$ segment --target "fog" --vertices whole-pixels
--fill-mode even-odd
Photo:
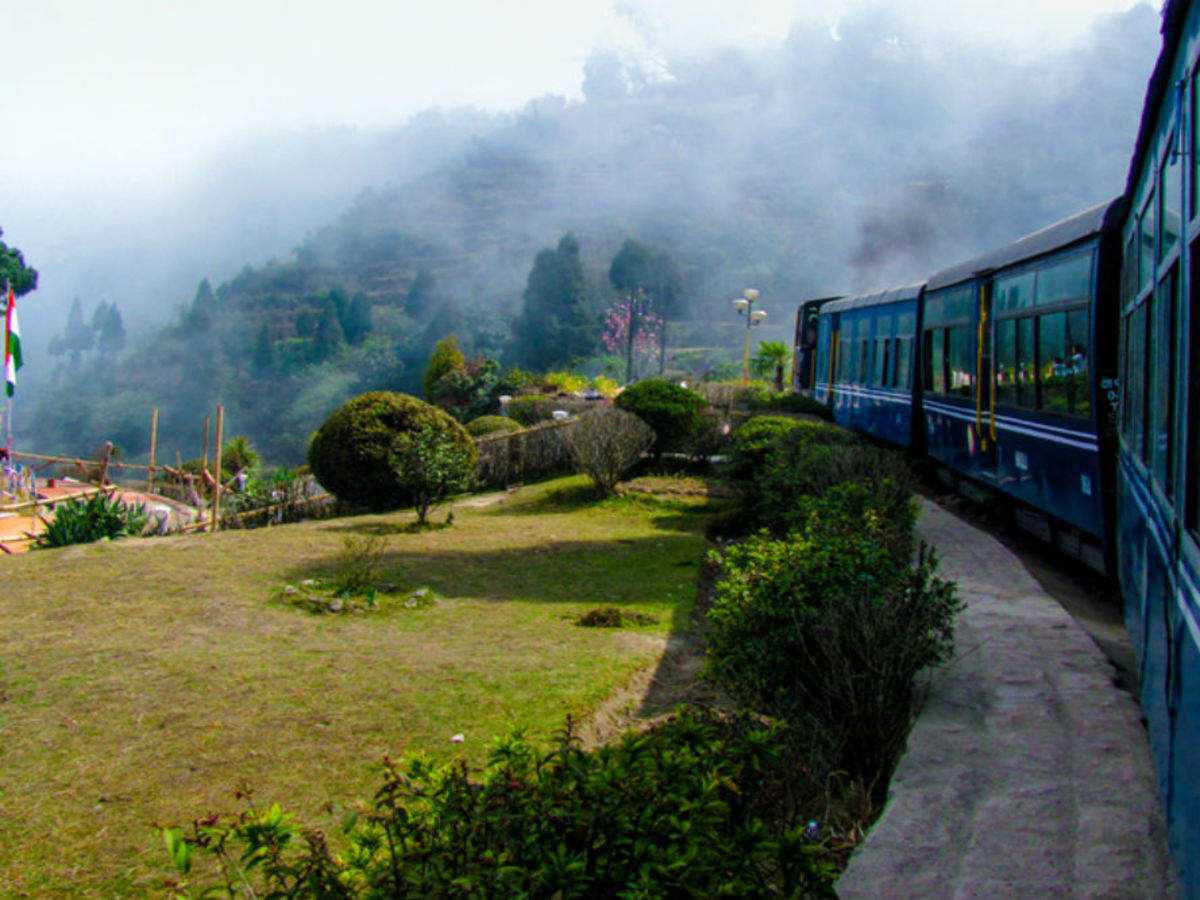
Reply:
[[[854,5],[830,25],[800,20],[781,37],[695,50],[656,45],[648,24],[639,50],[600,46],[580,66],[581,95],[548,94],[506,111],[463,107],[429,108],[396,125],[266,128],[234,138],[201,159],[181,158],[164,177],[129,174],[80,189],[77,183],[5,185],[4,238],[22,248],[41,274],[40,288],[22,307],[29,391],[41,391],[54,365],[39,352],[61,328],[71,299],[116,301],[135,340],[172,318],[203,276],[217,285],[248,265],[289,259],[299,245],[336,267],[347,244],[404,236],[426,248],[425,257],[462,306],[513,313],[534,255],[569,229],[579,234],[587,261],[599,271],[627,235],[671,249],[688,276],[685,319],[702,322],[727,321],[728,299],[745,286],[759,287],[781,338],[800,299],[908,282],[1118,194],[1133,147],[1143,93],[1158,49],[1158,14],[1147,4],[1103,17],[1076,39],[1036,52],[965,30],[956,39],[885,5]]]

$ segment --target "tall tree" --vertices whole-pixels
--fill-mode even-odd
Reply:
[[[183,316],[183,326],[190,331],[207,332],[212,326],[215,315],[215,297],[208,279],[204,278],[199,284],[196,292],[190,304],[185,310]]]
[[[580,244],[573,234],[567,233],[554,249],[547,248],[539,252],[531,269],[523,296],[523,309],[513,325],[513,355],[519,364],[538,372],[570,364],[593,353],[599,337],[599,321],[588,303],[586,280],[580,255]]]
[[[12,286],[13,291],[16,296],[22,296],[37,288],[38,272],[26,264],[22,252],[15,247],[10,247],[4,242],[0,240],[0,279]],[[0,229],[0,237],[4,231]]]
[[[409,289],[404,301],[404,310],[407,315],[415,319],[425,318],[429,312],[437,290],[436,278],[428,268],[421,268]]]
[[[652,253],[649,248],[637,241],[629,238],[623,244],[610,265],[609,278],[614,287],[621,293],[628,306],[628,324],[625,335],[626,345],[626,383],[633,381],[634,348],[636,344],[639,320],[647,311],[647,297],[646,288],[651,278]]]
[[[75,297],[69,311],[62,342],[62,346],[65,351],[71,354],[72,362],[77,363],[81,355],[91,350],[94,344],[95,334],[85,324],[80,299]]]
[[[344,342],[344,335],[338,319],[336,308],[333,300],[329,299],[325,303],[321,312],[314,338],[314,357],[319,361],[325,361],[334,356]]]
[[[106,355],[118,353],[124,348],[126,341],[126,334],[121,315],[115,301],[107,303],[101,302],[94,311],[91,322],[91,328],[95,335],[97,348],[101,353]]]
[[[261,321],[252,353],[252,362],[255,369],[261,374],[271,372],[275,365],[275,346],[267,322]]]
[[[355,345],[361,343],[372,330],[373,326],[370,301],[364,293],[358,293],[350,300],[341,319],[342,328],[348,342]]]
[[[622,295],[630,306],[630,327],[626,335],[627,347],[627,381],[632,380],[633,368],[633,350],[637,341],[637,322],[647,316],[652,316],[661,322],[658,332],[660,375],[665,369],[665,355],[668,317],[676,313],[679,301],[683,293],[683,280],[679,268],[670,254],[664,250],[655,250],[631,238],[625,241],[610,265],[609,278],[613,285]]]

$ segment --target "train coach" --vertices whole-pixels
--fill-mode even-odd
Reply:
[[[1103,572],[1117,577],[1126,621],[1140,669],[1140,692],[1183,895],[1200,898],[1200,330],[1200,2],[1168,0],[1163,11],[1163,48],[1151,80],[1124,195],[983,256],[934,274],[924,284],[847,298],[809,301],[798,316],[795,387],[825,402],[838,422],[931,460],[944,480],[969,494],[1009,496],[1022,524]]]
[[[828,405],[837,422],[929,459],[945,481],[977,497],[998,493],[1012,498],[1021,524],[1102,572],[1110,568],[1113,551],[1117,390],[1117,281],[1123,201],[1117,200],[1095,207],[974,260],[934,273],[928,282],[821,303],[816,315],[815,375],[810,394]]]

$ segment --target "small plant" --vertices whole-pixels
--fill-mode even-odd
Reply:
[[[585,376],[565,371],[548,372],[541,377],[542,381],[557,392],[569,394],[573,394],[582,391],[587,385],[588,381]]]
[[[616,380],[602,375],[599,375],[592,380],[591,386],[597,393],[606,398],[611,398],[616,396],[620,386]]]
[[[566,432],[566,446],[578,471],[590,477],[601,497],[610,495],[618,481],[640,458],[653,442],[653,432],[638,417],[619,409],[610,407],[590,410],[581,415]]]
[[[45,529],[37,538],[37,546],[42,548],[59,547],[130,535],[140,535],[145,528],[148,519],[144,505],[131,505],[116,499],[112,492],[102,491],[87,498],[72,498],[57,504],[53,518],[46,525]]]
[[[384,552],[386,548],[385,539],[380,535],[372,534],[348,535],[343,538],[343,547],[335,562],[334,573],[331,580],[336,596],[355,596],[376,587],[382,573]]]
[[[467,488],[477,456],[473,443],[465,447],[454,434],[429,422],[398,442],[390,457],[390,461],[398,481],[408,489],[420,525],[426,524],[429,511],[453,493]]]

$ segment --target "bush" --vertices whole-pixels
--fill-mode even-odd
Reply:
[[[725,454],[726,460],[725,470],[728,477],[736,481],[747,482],[760,470],[765,460],[767,452],[777,438],[801,426],[798,420],[780,416],[755,416],[738,425],[731,432]]]
[[[351,399],[327,419],[310,442],[308,457],[313,474],[325,488],[346,502],[383,510],[413,504],[422,520],[430,505],[465,483],[474,465],[477,453],[474,443],[464,429],[446,413],[411,396],[389,392],[371,392]]]
[[[672,382],[658,379],[651,379],[636,383],[617,396],[615,404],[620,408],[636,415],[652,429],[655,435],[652,451],[656,458],[667,452],[686,452],[690,450],[700,424],[700,416],[705,404],[699,395]]]
[[[565,437],[568,450],[579,472],[589,476],[602,496],[610,495],[618,481],[653,443],[654,435],[648,426],[636,416],[619,409],[608,407],[590,410],[581,415],[569,428]]]
[[[724,572],[708,615],[711,626],[707,673],[739,702],[762,713],[787,719],[807,744],[825,746],[831,768],[844,770],[882,801],[889,775],[903,747],[916,705],[916,678],[923,668],[947,661],[952,651],[954,617],[961,607],[951,584],[934,577],[935,559],[923,557],[915,568],[897,560],[875,529],[849,527],[862,521],[851,511],[830,523],[816,516],[790,539],[781,541],[764,534],[729,548],[719,560]]]
[[[334,856],[320,832],[302,829],[278,808],[250,809],[235,818],[211,816],[194,822],[188,835],[176,827],[163,832],[168,853],[182,873],[191,869],[194,850],[212,856],[222,878],[263,896],[606,897],[832,895],[833,870],[786,790],[786,734],[747,715],[727,716],[685,709],[646,734],[627,733],[618,743],[585,752],[568,727],[545,753],[517,732],[492,747],[482,776],[473,779],[465,763],[437,769],[420,758],[398,765],[385,761],[384,782],[370,811],[347,819],[349,849]]]
[[[555,398],[534,394],[515,396],[504,406],[503,413],[508,417],[515,420],[523,426],[528,427],[553,419],[553,411],[558,408]]]
[[[757,524],[782,537],[799,525],[807,514],[801,502],[805,498],[820,497],[839,484],[852,483],[863,487],[870,497],[873,511],[895,526],[888,530],[889,535],[897,536],[904,522],[908,522],[906,534],[910,535],[915,513],[912,497],[913,480],[905,458],[896,452],[844,441],[828,433],[841,431],[824,426],[810,426],[789,431],[775,440],[767,449],[763,463],[752,477],[755,517]],[[890,545],[907,556],[907,552],[893,541]]]
[[[116,538],[141,534],[148,522],[144,506],[127,504],[117,499],[111,493],[99,492],[87,498],[73,498],[56,504],[53,518],[37,538],[37,546],[42,547],[58,547],[92,542],[106,538]]]
[[[465,427],[467,433],[473,437],[477,437],[497,433],[509,433],[521,430],[523,425],[513,419],[504,416],[492,415],[486,415],[475,419],[467,423]]]
[[[746,395],[750,410],[768,410],[808,414],[828,420],[832,420],[832,414],[826,405],[806,395],[788,391],[776,392],[765,389],[760,389]]]
[[[582,391],[587,387],[588,379],[584,376],[565,371],[548,372],[539,379],[543,383],[558,392],[568,394],[574,394]]]

